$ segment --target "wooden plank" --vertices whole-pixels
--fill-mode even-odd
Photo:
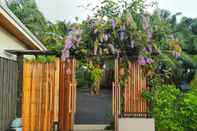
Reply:
[[[41,76],[39,83],[39,91],[38,100],[39,104],[38,111],[38,130],[42,131],[42,125],[43,127],[42,121],[43,123],[42,119],[43,109],[43,89],[44,89],[43,85],[44,81],[43,83],[44,74],[43,71],[44,73],[43,69],[44,71],[43,67],[44,68],[43,64],[39,63],[39,65]]]
[[[75,63],[74,59],[67,59],[67,60],[63,62],[61,60],[60,69],[61,69],[60,72],[60,105],[59,122],[60,130],[67,131],[69,131],[73,129],[74,114],[75,110],[75,74]]]
[[[57,122],[59,118],[58,116],[59,110],[59,85],[60,87],[59,82],[60,79],[59,78],[60,64],[60,59],[56,59],[55,64],[56,68],[55,66],[55,96],[54,100],[55,98],[54,102],[55,100],[54,107],[54,121]]]
[[[23,130],[26,131],[26,130],[33,131],[37,130],[42,131],[46,131],[51,130],[53,123],[54,117],[53,119],[54,113],[54,98],[55,92],[54,94],[55,84],[55,64],[53,63],[44,63],[26,62],[24,65],[24,82],[23,103],[29,104],[29,108],[27,110],[27,108],[23,106],[23,118],[24,126]],[[27,65],[31,66],[29,67],[31,68],[27,68]]]
[[[7,80],[8,86],[8,90],[7,94],[8,100],[7,98],[8,102],[8,107],[7,112],[8,114],[7,113],[8,122],[7,126],[10,126],[11,120],[12,122],[11,113],[11,100],[12,102],[11,93],[11,81],[12,83],[11,76],[12,72],[11,67],[11,61],[8,61],[8,67],[7,65],[8,71],[8,82]]]
[[[17,81],[18,73],[18,64],[16,62],[12,62],[14,63],[12,68],[14,69],[13,76],[14,81],[13,82],[13,100],[14,100],[12,105],[14,106],[12,106],[13,112],[13,119],[16,115],[16,111],[17,103],[17,90],[16,85],[18,85],[18,79]]]
[[[35,110],[36,104],[35,100],[36,102],[36,95],[35,97],[36,92],[35,88],[36,90],[37,77],[38,77],[36,72],[37,68],[37,64],[33,63],[33,69],[32,72],[33,72],[32,76],[33,74],[31,84],[32,85],[31,88],[31,131],[35,131],[35,123],[36,111]]]
[[[29,90],[31,78],[30,69],[31,69],[30,64],[26,62],[25,64],[24,62],[24,73],[23,77],[24,75],[23,88],[23,97],[22,112],[22,117],[23,127],[23,131],[29,130],[30,120],[29,114],[30,112],[29,113],[30,107],[30,98],[29,100],[30,94],[30,88]]]
[[[6,114],[5,116],[6,113],[6,109],[7,111],[6,106],[6,102],[7,104],[6,99],[6,94],[5,96],[6,92],[6,80],[7,82],[6,76],[7,76],[6,72],[6,68],[7,64],[5,63],[7,63],[7,59],[6,59],[3,64],[3,81],[2,85],[3,89],[3,96],[2,94],[3,98],[2,97],[3,101],[3,105],[2,103],[3,108],[3,112],[2,110],[3,116],[3,128],[5,131],[6,125]]]
[[[142,67],[136,63],[130,63],[129,61],[129,67],[128,71],[129,71],[128,81],[126,83],[125,81],[124,99],[124,112],[133,113],[134,116],[137,117],[143,117],[145,116],[144,113],[148,113],[147,112],[149,108],[149,104],[148,101],[143,98],[142,94],[143,90],[148,90],[148,88],[146,82],[146,78],[143,76],[142,71]],[[141,114],[136,112],[142,112]]]
[[[23,73],[23,55],[17,55],[18,70],[18,75],[19,73],[18,78],[18,83],[17,90],[18,94],[17,92],[18,97],[17,106],[17,116],[20,117],[21,117],[22,111],[21,113],[22,101],[22,96],[21,91],[22,93],[23,79],[23,75],[22,77]]]
[[[9,125],[11,121],[15,116],[15,112],[16,106],[13,104],[15,99],[12,96],[12,95],[14,91],[16,92],[14,88],[17,85],[13,85],[12,83],[18,81],[15,79],[13,79],[13,73],[16,73],[17,70],[14,70],[16,69],[11,67],[16,66],[16,62],[13,61],[8,59],[2,58],[0,57],[0,92],[0,126],[0,130],[4,130],[9,127]]]
[[[3,89],[2,84],[0,86],[0,113],[1,111],[0,116],[0,130],[3,130],[3,126],[2,128],[3,124],[3,116],[2,112],[3,108],[2,103],[3,105],[2,97],[3,93],[2,95],[3,91]],[[0,84],[1,82],[2,83],[3,77],[3,60],[4,59],[0,58],[0,74],[1,72],[0,79]]]
[[[46,64],[44,64],[46,63],[42,64],[42,75],[43,73],[42,80],[41,95],[41,103],[42,103],[40,107],[41,107],[40,122],[40,127],[41,131],[44,131],[44,124],[45,110],[45,102],[46,104],[45,100],[46,94],[45,88],[46,90],[46,81],[47,77],[46,68]]]

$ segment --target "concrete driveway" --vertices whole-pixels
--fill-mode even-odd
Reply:
[[[107,89],[102,89],[100,94],[99,96],[95,96],[91,95],[89,89],[77,89],[77,111],[75,115],[75,124],[110,124],[112,120],[111,119],[110,117],[112,113],[112,91]]]

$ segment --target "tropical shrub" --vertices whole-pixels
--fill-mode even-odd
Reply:
[[[184,127],[184,131],[196,131],[197,129],[197,88],[193,88],[192,91],[184,95],[182,100],[181,100],[180,104],[178,108],[179,110],[179,114],[180,114],[178,118],[182,121],[182,127]]]
[[[150,85],[152,89],[152,92],[145,92],[144,91],[143,96],[152,102],[152,108],[151,112],[154,118],[155,118],[156,130],[159,131],[196,131],[197,129],[197,125],[196,127],[197,121],[197,88],[193,88],[190,92],[185,94],[180,91],[175,85],[169,85],[161,84],[160,77],[156,77],[150,81]]]

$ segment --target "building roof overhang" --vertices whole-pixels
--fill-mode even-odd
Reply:
[[[13,35],[19,40],[23,42],[26,47],[31,50],[38,50],[45,51],[47,50],[45,46],[28,30],[21,22],[10,10],[7,6],[3,5],[0,5],[0,23],[1,27],[2,27]]]

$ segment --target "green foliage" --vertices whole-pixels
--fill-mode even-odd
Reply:
[[[39,11],[35,1],[33,0],[27,0],[23,1],[20,2],[18,1],[13,1],[9,6],[9,7],[13,12],[21,21],[24,24],[38,37],[40,38],[40,34],[46,26],[47,24],[47,22],[41,12]]]
[[[191,92],[187,94],[185,94],[185,95],[181,102],[180,103],[180,107],[179,112],[180,110],[180,116],[178,117],[182,118],[183,123],[182,127],[183,126],[185,130],[192,131],[196,131],[197,129],[197,88],[193,88]]]
[[[88,71],[90,74],[90,80],[94,83],[101,80],[102,78],[103,72],[101,68],[94,66],[90,64],[88,66]]]
[[[191,81],[190,86],[193,88],[197,88],[197,72],[193,80]]]
[[[77,85],[79,88],[85,88],[90,87],[92,83],[90,79],[90,74],[88,70],[86,65],[80,64],[78,68],[77,69],[76,75]]]
[[[36,4],[35,0],[31,0],[17,1],[13,0],[9,6],[9,7],[12,11],[21,21],[39,40],[50,50],[57,51],[55,52],[60,52],[60,51],[63,46],[64,42],[64,38],[68,31],[68,26],[71,26],[63,21],[58,21],[54,24],[46,20],[42,13],[39,10]]]
[[[159,131],[196,131],[197,129],[197,125],[196,127],[197,121],[197,88],[192,88],[192,90],[188,93],[187,94],[181,93],[179,89],[177,89],[175,85],[168,85],[162,84],[161,78],[157,76],[157,77],[151,79],[150,84],[152,92],[144,92],[142,95],[152,103],[152,108],[151,112],[154,118],[155,118],[156,130]]]
[[[103,70],[101,68],[91,65],[93,64],[88,64],[80,63],[80,64],[77,70],[77,79],[78,87],[94,87],[95,83],[99,81],[101,81],[103,74]]]
[[[33,59],[33,61],[40,62],[54,62],[56,58],[55,56],[37,56],[37,57]]]
[[[156,121],[156,127],[158,130],[159,131],[183,131],[183,129],[181,126],[181,125],[177,119],[174,119],[177,117],[176,114],[177,111],[176,108],[177,97],[180,92],[177,88],[176,90],[176,86],[167,85],[163,85],[154,90],[153,101],[153,107],[154,107],[152,112],[154,117]]]

